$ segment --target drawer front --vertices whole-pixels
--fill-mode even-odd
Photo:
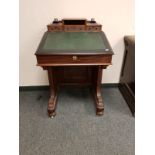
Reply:
[[[85,55],[84,56],[82,55],[59,55],[61,56],[56,55],[50,56],[52,55],[38,55],[37,57],[38,65],[43,66],[49,66],[66,65],[110,65],[111,63],[112,55],[87,55],[89,56]]]
[[[95,32],[101,31],[101,26],[87,26],[86,30],[87,28],[87,31],[97,31]]]
[[[49,31],[53,32],[51,31],[56,32],[62,31],[62,26],[55,25],[51,26],[52,25],[48,26],[46,27],[48,27],[48,31]]]
[[[65,25],[64,27],[64,31],[69,31],[67,32],[71,31],[69,32],[76,31],[85,31],[85,26],[81,25],[76,25],[78,26],[72,25]]]

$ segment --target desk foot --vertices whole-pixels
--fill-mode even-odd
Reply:
[[[57,112],[53,111],[48,110],[48,115],[50,118],[54,118],[56,115],[56,113]]]
[[[104,113],[104,108],[102,109],[98,109],[97,107],[96,112],[97,117],[98,116],[102,116]]]

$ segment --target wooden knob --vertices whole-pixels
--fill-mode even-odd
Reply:
[[[78,57],[77,56],[73,56],[72,58],[74,61],[78,59]]]

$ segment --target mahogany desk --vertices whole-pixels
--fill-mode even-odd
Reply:
[[[75,85],[73,86],[82,85],[91,85],[95,99],[96,107],[96,115],[103,115],[104,107],[102,98],[101,93],[101,89],[102,69],[105,69],[109,65],[111,65],[111,63],[113,52],[107,39],[103,31],[94,31],[96,32],[88,31],[81,31],[83,32],[75,31],[46,31],[35,54],[37,58],[37,65],[48,71],[48,75],[51,94],[48,105],[48,113],[49,117],[54,117],[56,114],[56,105],[58,93],[58,89],[60,85]]]

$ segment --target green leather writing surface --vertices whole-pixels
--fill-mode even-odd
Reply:
[[[75,54],[73,53],[80,54],[113,54],[112,50],[104,33],[105,32],[46,32],[43,37],[38,48],[36,52],[37,55],[41,55],[64,54]]]
[[[47,35],[47,38],[43,47],[43,49],[47,49],[64,50],[100,50],[105,49],[105,46],[101,37],[99,34],[100,33],[86,32],[52,32]]]

